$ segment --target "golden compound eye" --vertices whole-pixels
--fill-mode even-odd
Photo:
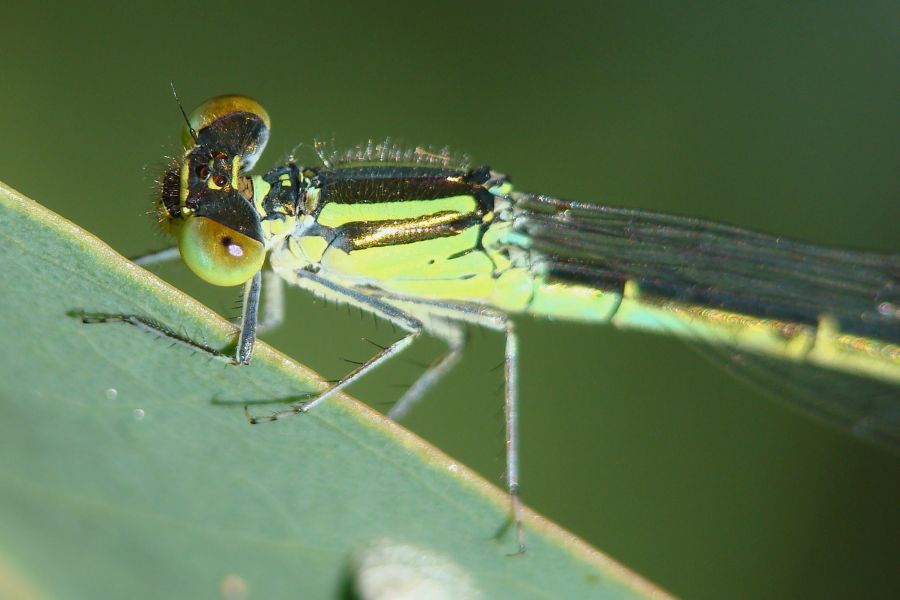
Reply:
[[[235,286],[246,282],[263,267],[265,256],[265,248],[261,242],[206,217],[191,217],[185,221],[177,233],[179,249],[183,260],[194,273],[211,284],[222,286]]]
[[[223,175],[216,175],[213,177],[213,181],[216,186],[220,188],[224,188],[228,182],[228,178]]]
[[[266,110],[256,101],[246,96],[234,95],[226,95],[212,98],[204,102],[191,112],[188,119],[191,128],[197,133],[219,120],[238,114],[244,114],[257,120],[264,134],[264,139],[268,140],[268,131],[271,127],[271,120]],[[194,147],[195,142],[186,123],[182,132],[182,140],[185,150]],[[265,144],[264,140],[260,139],[258,143]]]
[[[196,173],[197,177],[203,181],[205,181],[209,178],[210,174],[210,168],[206,165],[202,165],[196,168]]]

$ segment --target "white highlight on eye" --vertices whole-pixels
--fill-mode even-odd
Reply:
[[[227,251],[231,256],[238,257],[242,257],[244,254],[243,248],[237,244],[231,243],[226,246]]]

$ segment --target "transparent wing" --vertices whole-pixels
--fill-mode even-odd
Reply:
[[[837,319],[843,331],[900,344],[900,255],[887,255],[825,248],[696,219],[635,210],[566,202],[542,196],[515,193],[515,229],[527,235],[534,260],[542,263],[551,279],[620,291],[628,279],[638,282],[642,293],[751,315],[814,325],[826,314]],[[900,451],[900,385],[798,363],[787,362],[735,349],[711,346],[701,341],[691,344],[742,379],[759,383],[799,410],[864,439]]]
[[[748,352],[710,346],[701,342],[688,342],[707,358],[750,386],[761,389],[786,405],[830,426],[843,430],[859,438],[900,454],[900,387],[883,381],[817,367],[807,363],[788,362]]]
[[[626,280],[638,281],[642,292],[669,299],[758,316],[814,325],[826,314],[837,319],[843,331],[900,344],[900,256],[831,249],[691,218],[635,210],[566,202],[542,196],[515,193],[515,228],[526,233],[538,260],[544,261],[550,276],[561,280],[585,283],[603,289],[621,290]]]

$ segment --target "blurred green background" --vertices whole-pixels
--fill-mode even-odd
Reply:
[[[199,2],[128,4],[14,2],[6,7],[0,49],[0,178],[102,238],[126,256],[166,245],[151,217],[154,178],[177,147],[180,117],[168,86],[173,81],[188,109],[210,96],[234,91],[258,98],[273,116],[272,141],[259,167],[280,162],[297,143],[332,137],[345,146],[388,135],[413,145],[448,145],[511,175],[518,188],[574,199],[691,214],[821,243],[897,251],[900,216],[897,3],[783,2],[588,2],[539,5],[471,3]],[[806,420],[735,380],[677,342],[648,335],[523,319],[520,324],[522,352],[522,477],[524,501],[675,594],[690,598],[898,597],[897,542],[900,537],[900,459]],[[502,485],[501,339],[475,330],[466,360],[405,423],[439,447]],[[389,341],[388,328],[291,293],[287,325],[262,339],[333,379],[372,350],[360,337]],[[350,391],[383,411],[441,347],[427,340]],[[238,291],[210,289],[177,265],[157,269],[162,276],[229,316]]]

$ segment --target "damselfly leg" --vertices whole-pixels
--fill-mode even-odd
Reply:
[[[393,419],[401,418],[447,373],[458,363],[465,345],[465,322],[501,332],[505,335],[505,392],[504,396],[506,475],[508,491],[511,499],[511,519],[516,528],[517,554],[525,551],[521,501],[519,494],[518,445],[517,340],[512,321],[504,314],[484,308],[453,303],[423,302],[408,298],[371,296],[354,289],[344,287],[308,271],[301,270],[291,274],[290,282],[329,300],[351,304],[385,319],[405,332],[403,337],[384,348],[333,385],[310,400],[294,403],[288,408],[263,416],[253,416],[245,409],[248,421],[252,424],[275,421],[308,412],[338,392],[344,389],[407,348],[424,330],[447,343],[448,351],[419,377],[388,414]],[[258,330],[283,322],[284,295],[283,274],[268,272],[255,274],[245,285],[241,323],[236,350],[232,355],[186,337],[159,323],[136,315],[122,314],[72,313],[86,324],[125,323],[147,332],[170,339],[174,343],[237,366],[249,364]],[[139,257],[134,261],[143,265],[156,264],[172,259],[172,251],[164,250]],[[264,280],[266,289],[263,305],[263,320],[257,321],[257,314]]]

